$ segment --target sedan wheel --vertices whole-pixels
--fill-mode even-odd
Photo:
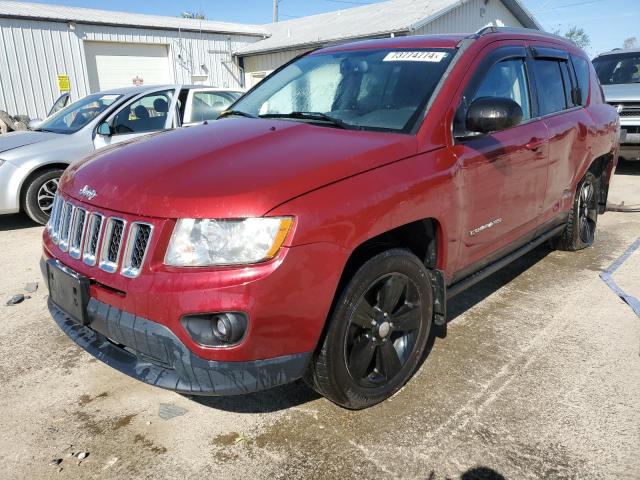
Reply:
[[[34,221],[41,224],[46,224],[50,217],[53,204],[54,197],[59,185],[60,178],[65,170],[57,168],[53,168],[36,172],[25,183],[22,198],[22,207],[29,217]]]
[[[49,216],[51,215],[51,211],[53,204],[54,197],[58,187],[59,182],[59,178],[54,178],[43,183],[39,190],[37,195],[38,206],[42,212],[47,214]]]

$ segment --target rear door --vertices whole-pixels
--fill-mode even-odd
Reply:
[[[155,91],[141,95],[126,103],[107,119],[112,131],[110,136],[95,134],[94,145],[96,149],[109,145],[126,141],[133,138],[173,128],[175,124],[176,99],[175,89],[166,89]]]
[[[547,186],[542,207],[543,220],[560,224],[564,219],[563,213],[571,207],[574,196],[574,189],[576,172],[580,171],[580,166],[587,162],[590,154],[588,147],[588,138],[593,122],[583,107],[587,99],[588,85],[583,95],[582,89],[578,84],[573,62],[567,52],[554,45],[540,43],[531,43],[532,61],[532,71],[538,92],[540,115],[549,133],[549,169]]]
[[[459,270],[462,276],[490,261],[492,253],[501,256],[508,249],[517,247],[516,242],[534,231],[540,220],[541,207],[546,186],[547,172],[547,129],[545,124],[537,118],[535,91],[532,87],[526,46],[525,42],[499,42],[497,47],[492,44],[486,48],[484,58],[466,86],[461,104],[458,108],[454,125],[454,133],[456,137],[456,151],[462,174],[464,206],[460,213],[462,230]],[[468,136],[464,123],[467,107],[476,99],[481,97],[498,97],[511,99],[520,105],[523,112],[522,124],[484,136]]]

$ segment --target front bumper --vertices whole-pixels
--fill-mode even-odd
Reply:
[[[119,371],[148,384],[186,394],[219,396],[251,393],[291,382],[303,376],[312,352],[288,355],[264,360],[233,362],[206,360],[193,354],[167,327],[141,317],[135,316],[92,298],[89,302],[88,311],[90,322],[89,326],[80,325],[49,300],[48,305],[49,311],[60,328],[77,344],[96,358]]]
[[[621,157],[628,161],[640,161],[640,119],[628,120],[630,119],[625,119],[621,122],[620,157]]]
[[[9,214],[18,212],[20,207],[19,202],[19,192],[22,180],[21,172],[16,166],[9,162],[0,160],[0,215]]]
[[[628,161],[640,161],[640,144],[620,144],[620,152],[619,156]]]

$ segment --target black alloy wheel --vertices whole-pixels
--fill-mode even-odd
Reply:
[[[597,220],[597,205],[595,199],[595,185],[590,181],[584,181],[579,192],[578,205],[578,218],[579,236],[582,243],[586,245],[592,245],[595,237],[596,224]]]
[[[576,251],[590,246],[594,244],[598,215],[599,187],[600,183],[598,179],[592,172],[588,171],[583,178],[578,184],[574,198],[573,206],[567,218],[565,228],[559,236],[551,240],[552,247],[561,250]]]
[[[420,259],[407,250],[394,248],[375,255],[363,264],[343,285],[331,313],[326,330],[310,363],[305,381],[318,392],[340,406],[351,409],[362,409],[380,402],[396,393],[412,376],[422,359],[430,333],[433,314],[433,293],[430,273]]]
[[[364,387],[374,387],[379,386],[393,379],[406,363],[416,344],[416,333],[422,321],[421,300],[414,282],[402,273],[391,273],[374,282],[362,296],[350,319],[350,323],[344,344],[347,370],[354,381]]]

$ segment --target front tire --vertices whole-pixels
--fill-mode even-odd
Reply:
[[[306,380],[319,393],[335,403],[349,409],[362,409],[383,401],[398,391],[414,373],[424,352],[431,328],[433,308],[433,297],[430,277],[426,268],[418,258],[407,250],[393,249],[377,255],[365,263],[347,283],[331,316],[326,334],[318,351],[312,359]]]
[[[65,170],[55,168],[42,171],[37,173],[29,179],[24,190],[22,202],[24,210],[31,219],[40,224],[46,224],[50,217],[53,204],[53,199],[58,187],[59,180]]]
[[[553,240],[552,245],[555,249],[570,251],[576,251],[591,246],[595,239],[595,233],[597,224],[598,210],[598,181],[593,173],[587,172],[578,185],[572,209],[570,212],[565,229],[562,234]]]

